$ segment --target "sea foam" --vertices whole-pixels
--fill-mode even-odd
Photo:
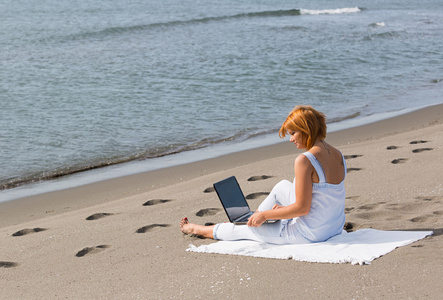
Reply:
[[[300,12],[303,15],[312,15],[331,14],[335,14],[354,13],[359,12],[362,10],[361,9],[357,7],[353,7],[351,8],[347,8],[331,9],[319,10],[315,10],[301,9]]]

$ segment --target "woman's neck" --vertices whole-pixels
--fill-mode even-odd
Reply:
[[[324,139],[322,139],[318,138],[315,142],[312,148],[311,149],[315,147],[319,147],[321,150],[325,150],[329,155],[331,152],[331,146],[327,143],[326,143]]]

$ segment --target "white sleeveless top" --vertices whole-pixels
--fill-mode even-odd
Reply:
[[[310,210],[308,214],[293,219],[290,223],[296,227],[303,237],[312,242],[319,242],[324,241],[342,232],[345,221],[345,216],[344,212],[345,204],[345,193],[344,180],[338,184],[330,184],[326,182],[326,178],[322,167],[320,163],[313,154],[309,152],[302,153],[308,158],[318,174],[319,179],[319,183],[313,183],[312,201]],[[342,154],[345,176],[346,178],[346,163]]]

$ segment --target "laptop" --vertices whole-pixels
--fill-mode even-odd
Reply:
[[[230,222],[236,224],[246,224],[249,218],[254,212],[250,210],[250,208],[238,183],[235,176],[230,177],[215,183],[213,185],[228,217]],[[267,220],[266,223],[276,222],[276,220]]]

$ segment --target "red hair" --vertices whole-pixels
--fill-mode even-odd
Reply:
[[[279,136],[282,138],[294,131],[301,131],[303,141],[307,150],[311,149],[318,138],[323,139],[326,137],[326,123],[324,114],[316,110],[310,106],[304,105],[299,105],[294,108],[283,123],[279,131]]]

